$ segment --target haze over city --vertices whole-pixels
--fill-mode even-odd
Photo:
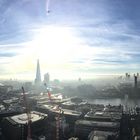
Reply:
[[[81,0],[77,1],[73,0],[37,0],[39,1],[31,0],[1,0],[0,3],[0,58],[0,79],[7,79],[12,78],[19,79],[34,80],[36,67],[36,60],[40,59],[41,73],[49,72],[52,78],[67,79],[77,79],[81,77],[86,79],[95,77],[95,75],[106,75],[123,74],[126,72],[134,73],[139,72],[140,66],[139,58],[140,56],[140,36],[139,28],[140,20],[139,21],[140,14],[140,0],[122,0]]]

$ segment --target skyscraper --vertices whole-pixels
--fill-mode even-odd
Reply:
[[[137,87],[137,77],[134,73],[134,85],[136,89]]]
[[[47,74],[44,74],[44,83],[47,85],[49,85],[50,80],[50,76],[49,73],[45,73]]]
[[[36,86],[37,85],[41,84],[41,80],[40,67],[39,60],[38,58],[37,63],[36,75],[35,82]]]

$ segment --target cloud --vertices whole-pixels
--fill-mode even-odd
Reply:
[[[27,75],[34,71],[35,60],[38,53],[42,53],[41,59],[43,59],[43,71],[47,69],[52,71],[55,76],[59,70],[59,75],[63,71],[70,73],[75,72],[80,73],[80,71],[84,73],[104,73],[106,69],[107,73],[131,71],[138,70],[140,65],[139,59],[140,43],[140,30],[139,26],[140,22],[139,18],[140,16],[140,12],[139,1],[123,0],[125,1],[119,0],[115,1],[109,0],[104,1],[102,0],[82,0],[78,1],[72,0],[52,0],[50,3],[50,11],[49,15],[46,15],[45,10],[45,0],[40,1],[28,0],[21,0],[15,1],[2,0],[0,3],[0,27],[1,31],[0,36],[0,61],[2,70],[8,71],[11,66],[15,67],[17,71],[11,71],[11,73],[23,74],[26,73]],[[37,47],[37,42],[35,42],[35,36],[38,36],[40,30],[50,26],[54,29],[59,28],[60,30],[50,35],[44,36],[45,45]],[[66,31],[64,29],[73,33],[67,43],[66,38],[60,35]],[[58,37],[54,41],[49,38],[51,37]],[[47,46],[49,41],[51,49]],[[29,69],[30,72],[28,73],[26,69]],[[60,45],[64,44],[65,48]],[[57,72],[53,72],[56,70],[57,68]]]
[[[0,57],[12,57],[17,55],[14,53],[0,53]]]

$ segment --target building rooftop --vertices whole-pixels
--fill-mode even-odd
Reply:
[[[95,127],[102,127],[107,128],[105,127],[110,128],[119,128],[120,127],[120,123],[118,122],[102,122],[96,121],[82,120],[77,120],[76,123],[76,125],[81,125]]]
[[[57,106],[47,105],[43,105],[41,106],[45,109],[51,110],[49,111],[57,113],[62,113],[63,111],[64,115],[66,115],[79,116],[83,113],[76,111],[68,109],[57,108],[59,107]]]
[[[4,86],[4,84],[0,83],[0,86]]]
[[[3,100],[3,103],[8,104],[17,103],[17,102],[19,99],[15,97],[10,98],[12,99]]]
[[[117,139],[115,138],[119,135],[118,134],[117,132],[103,131],[91,131],[88,137],[91,139],[89,140],[108,140],[109,135],[111,138],[111,140],[113,139]]]
[[[22,124],[26,124],[28,122],[28,118],[26,113],[22,113],[24,114],[16,115],[9,118],[16,123]],[[32,111],[31,114],[31,121],[34,122],[38,121],[39,120],[44,119],[44,117],[47,117],[47,114],[42,113],[34,111]]]
[[[98,119],[105,119],[116,120],[120,120],[122,117],[122,113],[118,112],[111,112],[101,111],[97,111],[93,112],[92,111],[88,112],[85,116],[85,118]]]

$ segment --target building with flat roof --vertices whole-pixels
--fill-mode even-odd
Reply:
[[[104,131],[115,132],[119,132],[120,128],[120,123],[118,122],[104,122],[84,120],[77,120],[75,123],[75,131],[74,129],[75,133],[75,137],[76,135],[79,139],[80,137],[80,140],[86,140],[90,132],[94,130],[94,131],[97,130]]]
[[[2,122],[2,129],[3,133],[7,139],[18,140],[26,140],[27,138],[28,119],[28,118],[26,113],[22,113],[24,114],[21,114],[9,117],[4,118]],[[48,115],[46,114],[34,111],[32,111],[31,114],[31,136],[37,135],[38,136],[44,133],[45,133],[46,128],[47,124],[47,121]]]

